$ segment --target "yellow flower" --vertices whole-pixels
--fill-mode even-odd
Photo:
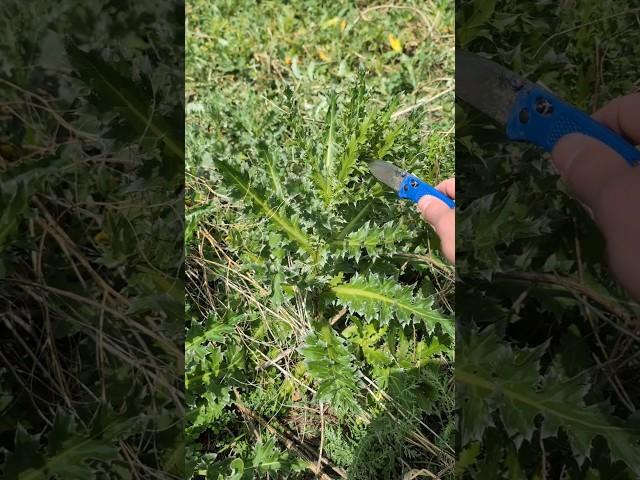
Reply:
[[[325,21],[322,25],[322,27],[323,29],[331,27],[337,25],[340,20],[340,17],[334,17],[329,20]]]
[[[345,30],[347,26],[347,24],[346,20],[343,19],[340,24],[341,30]]]
[[[331,57],[322,49],[318,49],[318,55],[322,61],[326,62],[330,62],[331,61]]]
[[[107,242],[109,238],[107,234],[103,231],[99,231],[94,237],[94,241],[97,243],[105,243]]]
[[[388,35],[388,40],[390,45],[393,50],[401,54],[403,50],[402,45],[399,39],[400,38],[398,38],[391,34]]]

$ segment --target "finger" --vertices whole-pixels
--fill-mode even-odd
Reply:
[[[441,249],[445,257],[450,263],[455,264],[455,210],[450,208],[440,200],[430,195],[425,195],[418,201],[418,207],[426,221],[431,224],[440,239]]]
[[[439,183],[435,188],[449,197],[455,200],[455,178],[450,178]]]
[[[640,119],[639,115],[640,109],[640,92],[615,99],[594,114],[593,118],[602,123],[622,136],[635,145],[640,144]]]
[[[629,167],[623,158],[607,145],[593,138],[579,134],[572,134],[564,137],[557,143],[552,152],[552,161],[561,176],[571,195],[592,209],[598,201],[604,188],[614,179],[629,172]]]
[[[439,199],[431,195],[425,195],[418,201],[418,207],[421,212],[423,217],[436,231],[440,236],[441,224],[442,220],[448,213],[452,212],[451,208]]]

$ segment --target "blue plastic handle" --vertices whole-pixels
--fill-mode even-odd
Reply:
[[[435,188],[416,177],[410,174],[407,174],[399,186],[398,196],[403,199],[408,199],[417,204],[420,199],[421,198],[426,195],[430,195],[439,199],[452,209],[455,208],[455,201],[450,198]]]
[[[507,135],[511,140],[524,141],[537,145],[550,153],[558,141],[567,134],[574,133],[580,133],[594,138],[606,144],[626,160],[629,165],[634,166],[640,162],[640,151],[607,127],[599,123],[583,112],[569,105],[542,88],[535,87],[530,90],[520,92],[510,113],[507,123]]]

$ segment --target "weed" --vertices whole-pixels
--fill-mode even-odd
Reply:
[[[450,386],[453,343],[453,271],[438,258],[435,238],[412,207],[400,202],[369,175],[367,161],[385,158],[435,183],[453,174],[452,123],[452,10],[442,1],[431,11],[410,3],[391,8],[357,9],[346,1],[328,5],[312,0],[292,4],[243,2],[242,8],[231,8],[232,2],[207,3],[194,0],[188,4],[187,204],[188,300],[187,401],[189,409],[188,450],[190,475],[211,478],[252,478],[240,465],[253,465],[257,455],[253,445],[274,439],[259,455],[270,458],[279,478],[397,478],[410,471],[430,470],[443,478],[452,475],[452,393]]]

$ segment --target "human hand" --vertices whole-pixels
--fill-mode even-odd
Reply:
[[[578,134],[571,134],[559,141],[552,152],[552,161],[571,194],[590,211],[595,221],[603,233],[607,243],[607,254],[611,271],[620,284],[636,299],[640,299],[640,166],[631,167],[614,151],[604,144],[592,138]],[[612,129],[635,145],[640,144],[640,94],[632,94],[614,100],[593,115],[595,119]]]
[[[455,209],[450,208],[442,201],[430,195],[425,195],[418,201],[418,207],[423,217],[435,230],[441,241],[441,248],[445,257],[450,263],[455,264]],[[435,188],[451,198],[455,200],[455,178],[451,178],[440,183]]]

